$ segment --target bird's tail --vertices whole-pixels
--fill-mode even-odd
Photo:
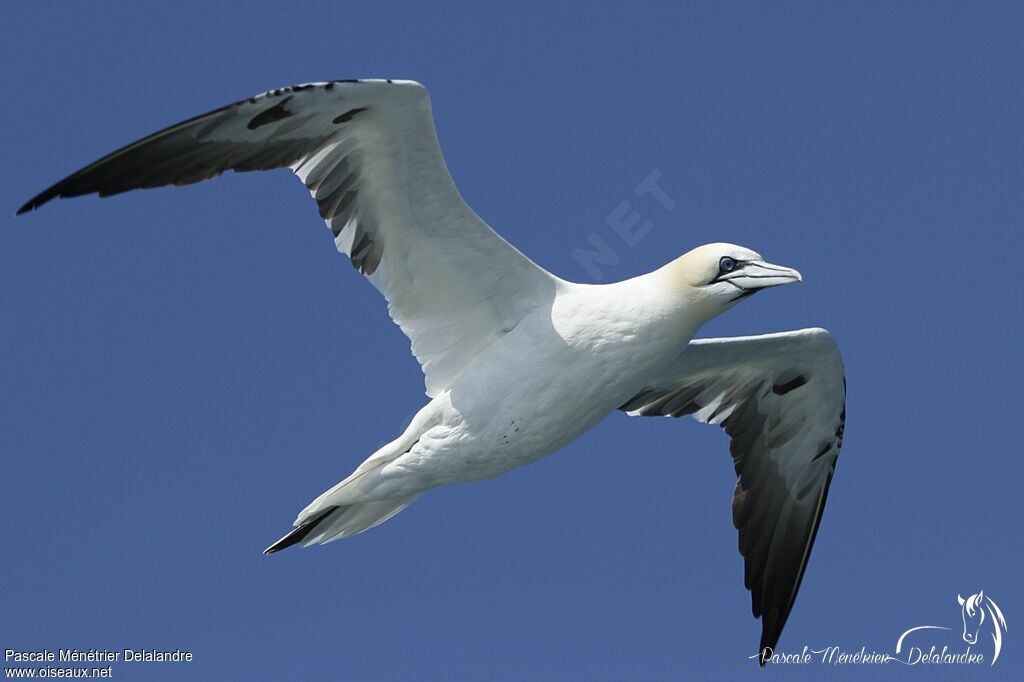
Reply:
[[[406,497],[370,502],[328,507],[321,512],[299,523],[293,530],[266,549],[264,553],[268,555],[299,543],[303,546],[325,543],[352,536],[372,528],[386,521],[410,505],[420,494],[415,494]]]

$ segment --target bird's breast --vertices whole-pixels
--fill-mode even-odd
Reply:
[[[463,444],[477,450],[473,457],[478,478],[493,476],[548,455],[573,441],[638,392],[651,379],[654,372],[682,350],[689,341],[692,331],[653,324],[635,309],[614,302],[559,301],[550,311],[536,311],[484,352],[452,386],[448,394],[453,408],[457,413],[466,439]]]

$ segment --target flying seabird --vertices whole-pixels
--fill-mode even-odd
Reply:
[[[726,429],[737,479],[731,505],[754,615],[762,619],[761,649],[773,648],[792,608],[819,525],[843,437],[845,390],[842,362],[833,336],[820,328],[749,337],[691,340],[703,324],[761,289],[802,281],[798,271],[768,263],[755,251],[722,242],[698,247],[653,272],[609,285],[571,283],[545,271],[495,233],[461,198],[441,156],[426,90],[414,81],[352,80],[313,83],[273,90],[174,125],[114,152],[43,191],[18,210],[20,215],[56,198],[194,183],[225,172],[290,168],[309,189],[340,250],[387,299],[390,315],[407,337],[425,376],[427,402],[401,436],[385,445],[299,513],[292,531],[266,549],[268,555],[300,542],[304,547],[348,537],[382,524],[434,486],[492,478],[556,452],[616,410],[639,416],[689,416]]]

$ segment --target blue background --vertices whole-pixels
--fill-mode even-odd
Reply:
[[[3,104],[0,252],[0,648],[184,648],[195,653],[189,666],[114,666],[117,679],[678,679],[760,674],[759,678],[1019,676],[1022,615],[1019,409],[1024,143],[1024,13],[1012,3],[594,4],[574,9],[543,3],[241,3],[21,3],[5,3],[0,28]],[[824,325],[840,340],[849,382],[847,437],[814,553],[780,649],[827,645],[891,652],[898,634],[915,624],[959,625],[957,597],[984,589],[1006,613],[1010,629],[995,669],[754,666],[760,624],[752,619],[728,507],[734,481],[723,432],[686,420],[609,419],[558,455],[493,481],[433,491],[388,524],[354,539],[268,558],[259,552],[288,528],[297,510],[400,431],[425,400],[418,367],[376,292],[337,253],[304,188],[286,172],[234,175],[193,187],[61,202],[14,220],[13,210],[38,190],[105,153],[165,125],[273,87],[320,79],[376,76],[417,79],[428,86],[447,163],[469,204],[541,266],[571,280],[594,281],[571,255],[596,233],[621,259],[603,272],[608,281],[641,274],[702,242],[736,241],[804,272],[805,284],[765,293],[708,325],[703,335],[734,335]],[[623,200],[654,228],[630,248],[605,223]],[[654,169],[676,205],[670,212],[632,189]]]

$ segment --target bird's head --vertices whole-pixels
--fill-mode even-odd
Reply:
[[[682,298],[688,310],[698,312],[707,321],[728,309],[739,301],[765,288],[803,281],[800,273],[793,269],[765,262],[759,254],[747,248],[727,243],[714,243],[697,247],[663,267],[661,273],[669,279],[669,284]]]

